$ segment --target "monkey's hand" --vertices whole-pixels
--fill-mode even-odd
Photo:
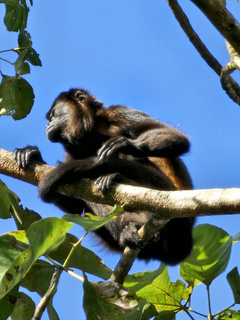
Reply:
[[[116,180],[116,177],[119,175],[116,173],[112,173],[114,174],[110,174],[101,176],[95,180],[95,182],[98,186],[98,190],[99,190],[104,194],[110,189],[112,185]]]
[[[98,151],[97,153],[99,161],[105,161],[116,156],[119,152],[137,157],[139,157],[143,156],[143,151],[137,146],[129,139],[123,136],[119,136],[121,137],[115,137],[110,139],[106,141],[103,145]]]
[[[15,149],[14,152],[14,159],[16,160],[19,167],[20,168],[25,170],[26,169],[27,169],[32,162],[33,161],[38,161],[44,163],[45,163],[42,158],[41,154],[39,150],[36,146],[27,146],[27,147],[20,149]]]

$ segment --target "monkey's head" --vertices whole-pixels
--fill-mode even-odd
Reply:
[[[46,133],[49,140],[53,142],[60,142],[64,144],[71,144],[75,143],[84,136],[84,134],[91,132],[94,128],[95,122],[95,115],[97,111],[103,107],[103,103],[99,102],[96,98],[83,89],[70,89],[69,91],[60,93],[53,103],[52,107],[48,112],[46,116],[49,122],[46,128]]]

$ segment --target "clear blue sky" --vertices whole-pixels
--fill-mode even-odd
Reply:
[[[37,145],[42,152],[44,160],[54,166],[57,160],[63,160],[64,155],[62,146],[48,142],[45,135],[45,114],[58,93],[73,87],[82,87],[87,89],[107,104],[124,104],[146,112],[158,119],[177,127],[190,137],[192,145],[190,153],[183,158],[191,174],[195,188],[215,188],[240,187],[240,129],[240,107],[233,103],[223,91],[217,76],[206,64],[192,46],[174,18],[170,9],[165,1],[130,0],[52,1],[35,1],[29,15],[28,30],[32,36],[33,46],[40,54],[43,67],[31,67],[31,74],[26,77],[33,87],[36,95],[34,107],[30,115],[24,120],[17,122],[7,117],[0,118],[1,148],[11,151],[16,147],[23,147],[27,145]],[[81,283],[65,274],[53,303],[62,319],[80,320],[85,318],[82,312],[82,290]],[[181,1],[194,27],[216,57],[222,64],[226,64],[229,58],[223,39],[209,22],[190,1]],[[20,196],[23,205],[38,212],[44,217],[63,215],[60,211],[52,206],[42,203],[38,197],[36,188],[16,180],[1,175],[2,180]],[[213,283],[212,294],[213,313],[232,304],[233,298],[223,275]],[[211,223],[223,228],[233,236],[240,231],[239,215],[217,217],[203,217],[198,219],[198,223]],[[98,246],[96,241],[89,238],[85,245],[90,245],[100,256],[109,267],[114,268],[120,255],[108,253]],[[199,311],[207,313],[206,294],[202,284],[193,296],[193,307]],[[16,33],[5,32],[5,27],[0,24],[1,42],[0,50],[8,49],[16,46]],[[131,272],[157,268],[159,263],[151,262],[147,265],[136,261]],[[235,244],[228,271],[240,263],[239,255],[240,245]],[[230,9],[238,20],[240,20],[239,1],[229,1]],[[1,221],[0,233],[14,229],[14,224],[8,220]],[[11,69],[4,62],[0,61],[0,67],[3,73],[12,74]],[[178,267],[173,267],[169,269],[174,281],[178,276]],[[2,20],[5,5],[0,5],[0,16]],[[83,233],[77,226],[73,231],[79,236]],[[186,319],[185,315],[179,315],[177,319]],[[40,299],[35,295],[36,301]],[[48,319],[46,314],[43,319]]]

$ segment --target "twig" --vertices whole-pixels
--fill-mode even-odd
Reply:
[[[113,272],[110,280],[114,282],[119,282],[117,283],[123,284],[125,278],[130,270],[132,265],[138,254],[140,250],[135,250],[131,249],[128,247],[126,247],[118,263]],[[156,233],[158,231],[164,227],[164,225],[169,221],[167,220],[163,221],[159,220],[153,218],[141,228],[140,228],[138,232],[139,240],[143,245],[147,243]]]
[[[216,58],[212,55],[193,28],[192,27],[190,23],[188,18],[178,3],[177,0],[167,0],[168,3],[175,16],[176,19],[187,36],[200,55],[211,68],[219,75],[221,74],[222,65],[218,62]]]
[[[230,70],[228,64],[224,69],[222,66],[217,60],[210,52],[194,30],[191,25],[187,17],[178,3],[177,0],[167,0],[168,3],[181,27],[189,39],[200,55],[211,68],[220,76],[220,80],[223,88],[232,100],[240,105],[240,88],[233,78],[229,77],[233,70],[231,66]],[[195,3],[202,1],[193,1]],[[240,38],[240,33],[239,36]]]
[[[42,316],[43,313],[47,307],[49,303],[53,298],[57,290],[57,287],[62,271],[63,270],[57,269],[54,273],[52,277],[50,285],[47,291],[40,301],[37,307],[36,308],[34,315],[33,320],[40,320]]]

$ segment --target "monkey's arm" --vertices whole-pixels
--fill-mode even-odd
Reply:
[[[132,138],[125,137],[130,135],[126,131],[126,135],[115,137],[111,138],[105,142],[103,146],[98,150],[98,156],[100,161],[108,159],[115,155],[119,152],[137,157],[177,157],[189,151],[190,143],[188,139],[184,134],[173,128],[159,122],[155,122],[152,118],[153,124],[149,123],[148,128],[143,123],[143,130],[141,133],[141,125],[132,129],[129,133],[131,133]]]
[[[59,180],[59,184],[58,182],[57,185],[61,184],[59,177],[55,172],[56,169],[53,169],[54,174],[49,173],[49,178],[44,178],[42,184],[42,189],[44,185],[45,192],[51,194],[49,197],[51,198],[50,202],[54,203],[58,207],[65,212],[69,213],[70,212],[76,214],[82,214],[83,211],[88,212],[93,212],[90,206],[83,200],[70,197],[63,195],[53,191],[55,187],[56,182],[55,181]],[[19,167],[24,170],[28,168],[30,164],[34,161],[45,163],[42,158],[41,154],[38,148],[34,146],[28,146],[21,149],[15,149],[14,153],[14,157]]]

